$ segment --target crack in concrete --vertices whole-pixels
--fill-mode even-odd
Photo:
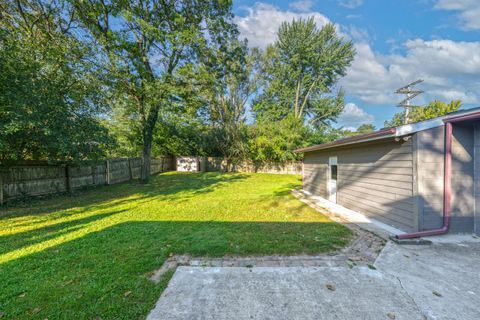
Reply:
[[[417,303],[415,299],[410,295],[408,291],[403,284],[403,283],[399,277],[391,274],[387,272],[384,272],[387,274],[394,277],[399,283],[401,287],[404,292],[409,298],[415,306],[420,314],[424,317],[425,320],[429,319],[428,318],[428,317],[425,313],[420,307]]]

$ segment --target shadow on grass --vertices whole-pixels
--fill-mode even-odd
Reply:
[[[98,317],[102,319],[144,319],[166,285],[157,285],[148,280],[149,273],[160,267],[170,254],[188,254],[201,256],[294,254],[303,253],[312,254],[331,251],[347,245],[351,235],[349,229],[335,223],[206,222],[141,222],[124,222],[39,252],[0,264],[0,282],[2,286],[0,293],[0,310],[5,313],[6,318],[25,319],[54,319],[61,318],[92,319]]]
[[[278,208],[283,206],[285,202],[285,199],[292,198],[296,198],[292,194],[292,189],[299,189],[299,185],[294,183],[286,184],[285,188],[272,192],[273,196],[266,196],[260,202],[260,206],[265,209],[270,208]],[[292,207],[289,207],[289,211],[294,212],[298,211],[306,205],[300,201],[296,201],[296,206]]]
[[[28,216],[38,216],[53,214],[50,218],[60,218],[66,216],[90,211],[107,209],[113,205],[119,205],[133,201],[128,198],[134,196],[137,201],[140,197],[146,201],[150,198],[159,197],[174,201],[185,200],[199,194],[203,194],[211,192],[225,184],[243,180],[250,176],[243,174],[201,173],[174,173],[170,172],[153,176],[148,183],[141,183],[137,181],[132,181],[116,185],[96,187],[77,192],[71,195],[62,195],[45,198],[34,198],[8,204],[0,208],[0,222],[13,218]],[[17,227],[45,222],[39,218],[39,221],[19,221],[13,225]]]
[[[273,178],[261,176],[260,180],[250,181],[246,188],[253,196],[239,197],[232,190],[242,192],[243,188],[229,189],[230,197],[225,201],[222,188],[250,178],[250,174],[222,174],[216,173],[194,174],[169,173],[153,177],[150,183],[144,184],[133,182],[89,190],[74,196],[63,196],[7,207],[7,216],[0,219],[1,231],[7,231],[0,239],[0,275],[0,311],[9,319],[96,319],[144,319],[166,285],[166,280],[157,285],[148,280],[149,273],[158,268],[172,254],[188,254],[199,256],[294,254],[303,253],[312,254],[331,251],[347,245],[352,233],[343,226],[329,222],[229,222],[207,221],[155,221],[164,217],[156,206],[161,206],[171,201],[175,203],[190,201],[196,196],[216,191],[215,201],[223,201],[221,206],[210,206],[216,210],[231,209],[230,201],[246,201],[242,214],[254,221],[256,212],[272,214],[272,219],[285,219],[284,215],[276,214],[271,208],[280,207],[287,194],[289,186],[282,179],[279,186]],[[198,213],[196,205],[186,206],[182,205],[177,212],[181,214],[184,207],[191,211],[191,220],[215,217]],[[287,213],[301,209],[302,203],[286,203],[283,210]],[[151,205],[149,215],[136,206],[153,200],[162,200]],[[236,218],[235,213],[224,210],[224,219]],[[203,211],[210,211],[209,198],[205,196]],[[264,205],[270,210],[257,210]],[[253,205],[248,206],[248,201],[255,201]],[[263,194],[258,194],[258,186]]]
[[[49,240],[69,233],[81,229],[86,225],[95,221],[101,219],[126,211],[127,210],[121,210],[110,212],[97,214],[79,219],[71,220],[64,222],[52,224],[42,228],[34,229],[29,231],[16,233],[4,236],[0,236],[0,255],[31,245]]]

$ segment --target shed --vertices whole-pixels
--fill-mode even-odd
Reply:
[[[199,157],[193,156],[179,156],[177,157],[176,158],[176,170],[180,172],[199,172],[200,170],[200,161]]]
[[[480,234],[480,107],[456,112],[440,117],[421,122],[385,129],[332,142],[299,149],[295,152],[304,153],[303,176],[302,182],[304,193],[319,196],[408,233],[405,237],[414,237],[445,233],[473,233]]]

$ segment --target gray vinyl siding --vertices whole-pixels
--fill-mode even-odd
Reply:
[[[419,229],[424,230],[442,227],[443,219],[444,159],[444,126],[422,131],[417,133],[418,171],[419,217]],[[475,207],[474,184],[474,131],[471,125],[453,124],[453,131],[452,147],[451,214],[450,232],[473,232],[473,215]]]
[[[474,222],[474,232],[478,235],[480,235],[480,125],[476,125],[474,128],[474,195],[475,199]]]
[[[427,130],[421,131],[416,134],[417,150],[418,159],[417,166],[418,183],[419,205],[419,229],[424,230],[442,227],[443,193],[444,152],[444,127],[437,127]]]
[[[304,189],[327,199],[327,188],[328,156],[338,156],[337,200],[338,204],[366,215],[405,231],[415,231],[417,226],[417,219],[414,208],[413,191],[413,167],[412,144],[411,140],[399,142],[392,140],[372,143],[363,143],[319,151],[306,153],[304,160]]]
[[[303,177],[303,189],[315,195],[320,196],[324,198],[328,198],[327,189],[328,165],[328,156],[322,154],[310,153],[306,153],[304,158]]]
[[[474,208],[475,203],[474,192],[474,131],[472,125],[453,125],[452,157],[452,216],[450,232],[463,232],[472,233],[474,224]]]

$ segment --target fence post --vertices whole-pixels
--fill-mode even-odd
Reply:
[[[3,205],[4,201],[3,186],[3,173],[1,169],[0,170],[0,205]]]
[[[69,167],[68,165],[69,164],[65,165],[65,184],[67,193],[70,193],[71,191],[70,173]]]
[[[98,184],[96,182],[96,171],[97,167],[96,164],[91,166],[92,178],[92,184],[94,185]]]
[[[129,171],[130,180],[133,180],[133,175],[131,163],[131,159],[129,158],[127,158],[128,167]]]
[[[107,186],[108,185],[110,184],[110,163],[108,159],[106,161],[106,169],[105,174],[106,172],[106,178],[105,178]]]

